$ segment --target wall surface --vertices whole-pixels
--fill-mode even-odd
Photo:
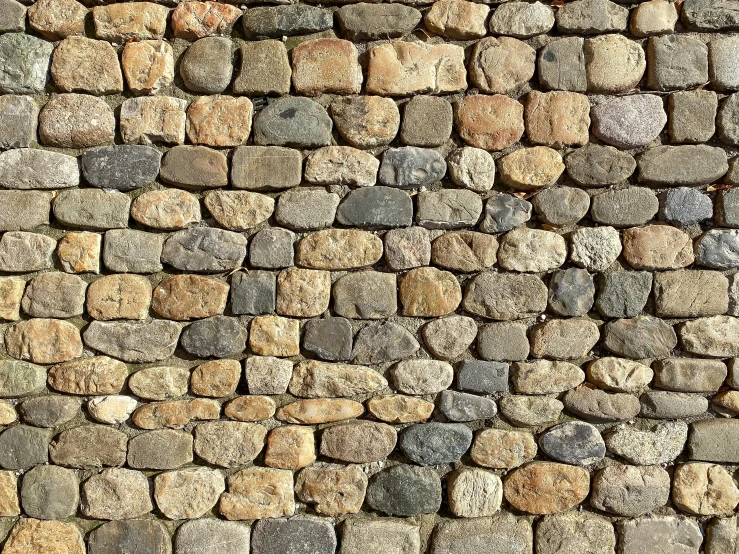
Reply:
[[[739,461],[739,197],[739,34],[739,0],[567,0],[476,3],[460,0],[317,4],[97,2],[93,0],[0,0],[0,553],[9,554],[739,554],[739,488],[733,478]]]

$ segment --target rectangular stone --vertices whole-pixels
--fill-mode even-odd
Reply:
[[[236,149],[232,161],[232,173],[231,178],[233,186],[238,189],[261,190],[276,190],[290,188],[299,185],[302,179],[302,156],[299,150],[275,146],[244,146]]]
[[[715,271],[682,270],[670,272],[656,272],[654,278],[655,314],[662,317],[687,317],[710,316],[724,314],[728,309],[729,300],[728,295],[728,279],[722,273]]]
[[[705,420],[692,422],[690,436],[688,442],[690,460],[695,460],[725,463],[739,463],[739,420],[733,419],[709,419]]]
[[[500,362],[489,362],[477,360],[466,360],[462,364],[457,377],[457,384],[460,389],[479,393],[488,394],[499,392],[507,392],[508,388],[509,364]]]
[[[507,515],[466,520],[452,521],[446,521],[437,525],[434,536],[431,554],[510,554],[533,554],[533,540],[531,524],[525,519]]]
[[[231,299],[233,314],[261,315],[275,312],[276,294],[276,280],[274,274],[266,271],[252,271],[247,273],[240,272],[233,275],[231,282]]]

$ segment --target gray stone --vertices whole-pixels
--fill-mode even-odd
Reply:
[[[361,329],[357,335],[352,353],[352,358],[355,363],[364,364],[373,364],[410,358],[420,348],[420,344],[408,330],[396,323],[386,321],[371,324]]]
[[[165,235],[127,229],[108,230],[105,234],[103,253],[103,260],[105,265],[110,271],[119,272],[142,273],[155,273],[161,271],[163,267],[160,261]]]
[[[451,423],[435,423],[413,424],[402,432],[399,438],[399,447],[412,462],[425,466],[452,463],[458,460],[470,447],[473,435],[471,430],[463,424]]]
[[[600,470],[595,476],[593,482],[590,503],[594,508],[621,516],[636,517],[654,511],[663,506],[668,502],[670,494],[670,476],[665,469],[658,466],[650,466],[644,467],[621,465],[613,465]]]
[[[605,435],[605,440],[608,450],[616,454],[631,463],[645,466],[671,463],[681,454],[688,437],[688,425],[681,421],[661,423],[649,430],[642,430],[635,427],[618,427],[612,432]]]
[[[431,549],[431,554],[467,554],[471,552],[478,554],[530,554],[533,550],[533,541],[531,525],[525,518],[517,518],[508,513],[492,517],[483,517],[472,519],[446,520],[437,524]]]
[[[224,521],[213,518],[204,518],[187,521],[178,528],[175,538],[174,554],[218,554],[225,552],[232,554],[250,554],[250,525],[239,522]]]
[[[239,73],[233,85],[233,91],[237,94],[243,94],[251,96],[272,95],[276,94],[282,96],[289,93],[291,78],[291,70],[286,47],[282,41],[276,40],[262,40],[243,43],[240,49],[241,66]],[[278,133],[280,140],[286,139],[291,140],[291,136]],[[291,122],[284,122],[283,129]],[[291,112],[283,112],[287,116]],[[315,127],[317,120],[312,122]],[[302,121],[310,120],[306,117]]]
[[[662,320],[651,316],[638,316],[631,319],[621,319],[607,323],[605,327],[603,346],[615,354],[628,358],[639,359],[667,356],[677,344],[677,337],[673,328]]]
[[[469,227],[476,225],[482,213],[483,205],[481,198],[475,191],[454,189],[442,189],[438,191],[423,191],[418,194],[417,199],[416,222],[427,229],[453,229]]]
[[[538,74],[539,80],[543,87],[554,90],[585,92],[587,87],[584,50],[583,52],[584,39],[580,37],[556,38],[541,49],[538,62]]]
[[[373,271],[347,273],[334,282],[332,289],[334,312],[340,316],[356,319],[382,319],[392,317],[397,311],[397,293],[396,276],[391,273],[384,273]]]
[[[489,28],[492,33],[496,34],[513,36],[517,38],[527,38],[547,32],[554,26],[555,18],[552,10],[549,6],[539,2],[531,4],[523,2],[513,2],[501,5],[494,12],[489,21]]]
[[[483,149],[467,146],[453,150],[447,157],[447,167],[452,181],[458,186],[479,192],[487,192],[493,187],[495,178],[495,161],[491,154]]]
[[[593,134],[607,144],[620,148],[627,149],[638,148],[649,144],[658,137],[667,122],[667,115],[664,109],[662,100],[658,95],[642,94],[617,97],[591,108],[592,130]]]
[[[90,533],[88,541],[88,554],[127,554],[131,553],[172,554],[171,539],[164,525],[160,521],[144,519],[112,521],[104,524]]]
[[[103,353],[130,363],[141,363],[152,362],[169,358],[174,352],[180,335],[181,327],[178,323],[166,320],[153,320],[149,322],[129,322],[125,321],[115,322],[92,321],[84,333],[83,338],[86,345]]]
[[[640,416],[652,419],[680,419],[694,417],[701,415],[708,409],[708,400],[700,395],[674,392],[660,391],[647,391],[640,396],[641,408]]]
[[[404,270],[430,264],[431,254],[431,245],[429,232],[425,228],[419,227],[410,227],[412,228],[389,230],[384,237],[384,253],[386,262],[391,269],[398,270]]]
[[[383,186],[374,186],[350,191],[339,206],[336,215],[337,221],[343,225],[368,229],[376,229],[406,227],[412,225],[413,219],[413,204],[411,198],[405,191]]]
[[[472,278],[467,284],[462,306],[468,312],[492,319],[505,320],[519,319],[536,315],[546,310],[547,298],[547,288],[538,277],[531,275],[522,275],[510,273],[498,273],[487,271],[479,274]]]
[[[608,393],[599,389],[591,389],[586,386],[570,391],[565,395],[564,404],[568,411],[577,417],[596,423],[604,423],[634,419],[639,413],[640,408],[639,399],[628,393]]]
[[[638,316],[646,304],[652,287],[652,275],[648,272],[623,271],[619,272],[605,273],[600,276],[599,292],[595,306],[604,317],[623,318],[632,318]]]
[[[381,184],[401,188],[418,188],[431,185],[443,179],[446,173],[446,163],[443,157],[435,150],[420,148],[413,146],[407,146],[398,148],[389,148],[384,152],[378,176]]]
[[[437,147],[446,143],[451,136],[453,120],[452,106],[446,99],[432,96],[416,96],[404,105],[403,119],[400,131],[400,135],[402,142],[408,145],[423,147]]]
[[[547,515],[539,521],[536,527],[536,534],[537,554],[558,554],[566,552],[570,554],[614,554],[616,543],[615,531],[611,522],[604,518],[585,512],[570,511],[561,514]]]
[[[717,196],[716,211],[716,219],[720,225],[728,227],[739,227],[739,189],[732,188],[723,192]]]
[[[338,194],[319,189],[299,189],[285,192],[279,197],[275,212],[275,218],[279,224],[297,231],[306,231],[322,229],[332,225],[336,216],[339,199]]]
[[[333,126],[332,121],[325,109],[319,104],[307,98],[301,97],[287,97],[275,100],[257,114],[254,120],[253,128],[254,132],[254,143],[263,145],[291,146],[309,148],[313,148],[330,145],[332,141],[331,131]]]
[[[344,5],[335,13],[344,37],[352,41],[370,41],[401,37],[411,32],[420,22],[422,15],[417,9],[399,4],[386,4],[360,3],[358,4]]]
[[[129,467],[141,469],[160,470],[175,469],[193,461],[193,435],[189,432],[167,429],[162,429],[143,433],[131,438],[129,442],[127,460]]]
[[[26,96],[4,95],[0,99],[0,149],[13,148],[26,148],[36,141],[37,122],[39,109],[31,98]],[[15,0],[7,0],[5,1],[16,3]]]
[[[706,537],[705,550],[706,554],[734,554],[739,540],[739,528],[737,515],[726,518],[713,518],[706,529]]]
[[[54,44],[29,35],[18,33],[10,33],[0,36],[0,68],[0,92],[5,93],[31,94],[43,92],[50,79],[50,66],[51,56],[54,49]]]
[[[698,554],[703,538],[700,528],[696,522],[683,517],[671,516],[663,516],[659,517],[647,517],[619,522],[620,548],[620,554],[639,554],[646,552],[653,554]]]
[[[573,421],[554,426],[540,436],[539,445],[546,455],[558,461],[575,465],[590,465],[599,461],[605,456],[606,450],[605,444],[597,428],[586,422]]]
[[[127,227],[128,223],[131,200],[127,195],[114,191],[106,191],[91,189],[74,189],[61,191],[55,198],[53,204],[53,213],[58,222],[71,227],[93,230],[103,230]]]
[[[650,189],[643,187],[630,187],[608,190],[593,197],[591,203],[591,218],[599,223],[616,227],[630,227],[643,225],[652,219],[657,213],[659,209],[659,201],[656,194]]]
[[[189,353],[202,358],[213,357],[220,358],[229,357],[241,354],[246,346],[247,330],[239,323],[237,318],[219,315],[196,321],[183,330],[180,342],[183,349]]]
[[[708,68],[708,48],[705,43],[693,37],[670,34],[662,37],[653,37],[649,39],[647,51],[648,65],[647,83],[649,88],[663,91],[689,88],[708,83],[709,79]]]
[[[247,10],[242,19],[244,33],[247,39],[252,40],[264,38],[280,39],[284,36],[300,35],[320,32],[333,28],[333,14],[329,10],[301,4],[286,5],[257,7]]]
[[[46,395],[27,400],[20,404],[19,412],[24,422],[34,426],[50,428],[60,426],[76,417],[80,412],[80,403],[77,399],[70,397],[58,395]]]
[[[39,392],[44,389],[46,382],[46,370],[44,367],[23,361],[13,360],[2,360],[0,363],[0,397],[4,398],[25,396]]]
[[[697,90],[676,92],[670,95],[668,106],[670,115],[669,134],[673,143],[699,143],[709,141],[716,131],[716,117],[718,105],[718,99],[715,92],[698,89]]]
[[[688,443],[689,459],[694,460],[736,464],[739,459],[739,450],[737,440],[739,436],[739,420],[733,419],[707,419],[691,423],[691,429]]]
[[[50,268],[52,264],[52,255],[56,246],[56,241],[44,235],[20,231],[10,231],[3,234],[0,240],[0,271],[13,272],[26,272],[37,271]]]
[[[22,4],[13,0],[2,0],[0,3],[0,33],[11,32],[23,32],[25,29],[26,7]]]
[[[185,87],[194,92],[208,94],[217,94],[225,91],[231,81],[233,69],[232,61],[233,55],[232,41],[228,38],[220,37],[206,37],[198,40],[188,47],[182,56],[179,69]]]
[[[682,11],[682,22],[689,28],[693,30],[706,31],[714,31],[718,30],[727,31],[734,31],[739,30],[739,11],[735,3],[731,0],[687,0]]]
[[[169,236],[164,245],[161,256],[161,260],[179,270],[201,272],[218,272],[240,268],[246,255],[246,239],[242,234],[215,228],[197,227],[179,231]]]
[[[722,386],[727,375],[727,369],[726,364],[719,360],[709,360],[690,358],[666,358],[656,362],[654,366],[655,372],[654,386],[661,389],[682,392],[716,392]]]
[[[564,406],[559,400],[545,396],[537,396],[507,395],[501,399],[499,405],[501,414],[514,425],[521,427],[534,427],[549,424],[558,420],[560,416]]]
[[[177,145],[168,150],[162,160],[160,171],[160,179],[165,183],[185,188],[198,189],[204,189],[224,187],[228,184],[228,165],[226,156],[222,152],[203,146],[189,146]]]
[[[252,554],[332,554],[336,551],[337,541],[335,532],[331,522],[317,519],[301,518],[293,518],[291,519],[282,519],[260,520],[255,524],[252,534]]]
[[[28,191],[0,191],[0,204],[6,208],[0,214],[0,231],[20,231],[31,230],[39,226],[49,224],[50,218],[52,193],[48,192]]]
[[[695,245],[696,259],[696,263],[708,267],[718,269],[726,269],[739,267],[739,230],[734,230],[712,229],[703,234],[697,241]]]
[[[609,0],[577,0],[561,7],[556,13],[556,18],[558,31],[562,33],[584,34],[585,35],[626,31],[629,12],[627,8],[620,6]]]
[[[306,321],[303,340],[303,348],[315,354],[322,359],[330,361],[343,361],[351,358],[353,336],[351,321],[341,317],[331,317],[322,319],[313,319]]]
[[[29,281],[22,300],[22,307],[25,312],[33,317],[52,318],[66,318],[81,315],[84,311],[85,295],[87,283],[77,276],[59,272],[51,272],[38,275]]]
[[[441,392],[441,399],[439,403],[439,408],[442,413],[449,421],[458,422],[464,422],[481,420],[493,418],[497,412],[497,407],[495,401],[491,399],[471,394],[454,391],[446,390]]]
[[[51,431],[24,425],[18,425],[8,428],[0,434],[0,467],[12,470],[25,469],[36,465],[48,463],[49,458],[49,444],[51,437]]]
[[[387,514],[408,517],[428,513],[435,513],[440,507],[442,499],[442,491],[440,479],[436,472],[431,468],[423,468],[407,465],[396,465],[378,473],[367,489],[366,502],[372,508]]]
[[[565,156],[564,160],[567,172],[571,179],[579,185],[589,187],[600,187],[618,184],[629,178],[637,167],[633,156],[625,152],[622,152],[611,146],[589,144]]]
[[[433,360],[418,359],[402,361],[395,365],[392,371],[393,381],[396,389],[403,393],[416,395],[435,394],[451,386],[454,374],[452,366],[448,362]]]
[[[709,49],[709,72],[712,85],[718,90],[727,91],[739,89],[739,59],[736,54],[739,43],[739,37],[735,36],[718,36],[711,39],[708,45]]]
[[[239,189],[260,190],[276,190],[294,187],[300,184],[302,177],[302,156],[300,151],[276,146],[269,147],[261,146],[242,146],[235,149],[232,161],[231,180],[234,187]]]
[[[739,124],[737,124],[736,119],[739,115],[739,93],[735,93],[726,98],[722,103],[718,112],[718,116],[716,121],[718,130],[718,135],[721,141],[727,144],[734,145],[739,145]]]
[[[389,552],[396,554],[420,554],[421,543],[420,539],[419,528],[415,525],[407,523],[400,519],[384,518],[349,518],[344,521],[340,554],[382,554]]]
[[[140,188],[155,181],[158,176],[162,154],[153,148],[142,145],[117,145],[119,146],[93,148],[85,151],[81,157],[81,166],[84,179],[92,186],[105,189],[114,189],[124,191]]]
[[[508,391],[508,382],[509,368],[507,363],[482,361],[478,360],[465,360],[460,367],[457,374],[457,385],[459,389],[484,394],[491,394]]]
[[[80,174],[77,159],[61,153],[38,149],[23,148],[8,151],[0,154],[0,187],[12,189],[57,189],[78,186],[80,181]]]
[[[568,316],[579,316],[584,315],[592,308],[595,294],[595,289],[593,278],[585,269],[572,268],[564,270],[559,270],[553,273],[549,283],[549,308],[559,315]]]
[[[477,335],[477,324],[471,317],[452,315],[451,316],[433,320],[422,327],[421,333],[425,343],[430,352],[437,358],[449,360],[456,358],[465,354]]]
[[[526,223],[531,218],[532,210],[532,205],[530,202],[508,194],[497,193],[487,199],[485,203],[484,217],[480,224],[480,230],[487,233],[500,233],[508,231]]]
[[[120,430],[108,426],[95,424],[93,425],[83,425],[66,430],[59,434],[49,446],[48,450],[52,461],[56,464],[76,468],[94,468],[104,466],[121,466],[126,462],[127,443],[128,437]]]
[[[544,189],[533,197],[533,204],[540,219],[548,224],[559,227],[575,224],[586,215],[590,206],[590,196],[582,189],[571,187],[554,187]]]
[[[295,234],[288,230],[279,228],[268,228],[260,231],[254,235],[251,239],[249,250],[249,261],[252,266],[269,269],[275,269],[289,267],[293,265],[294,261],[294,252],[293,245],[295,238]]]
[[[31,517],[46,520],[60,520],[76,515],[79,502],[79,483],[74,470],[51,465],[35,467],[23,476],[21,491],[21,502],[24,513]]]
[[[231,279],[231,309],[234,314],[261,315],[275,312],[276,301],[276,279],[273,273],[265,271],[251,271],[247,273],[241,272],[235,273]]]

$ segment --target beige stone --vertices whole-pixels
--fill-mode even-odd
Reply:
[[[541,358],[545,357],[557,359],[572,360],[585,357],[600,340],[600,331],[595,322],[584,318],[573,318],[571,319],[552,319],[534,327],[530,333],[531,352],[534,357]]]
[[[228,492],[222,494],[219,509],[220,513],[229,520],[252,520],[288,516],[292,516],[295,510],[295,502],[293,494],[293,484],[292,471],[256,467],[242,470],[228,478]]]
[[[307,157],[304,175],[305,180],[312,184],[329,185],[371,186],[375,185],[380,164],[379,160],[371,154],[348,146],[330,146],[316,149]]]
[[[123,362],[104,356],[95,356],[66,362],[56,365],[49,370],[48,377],[48,383],[55,390],[69,394],[84,395],[98,395],[115,394],[122,390],[128,375],[128,369]]]
[[[228,396],[234,393],[238,385],[241,372],[241,365],[239,361],[223,359],[225,360],[214,360],[197,366],[193,371],[190,378],[190,386],[193,393],[197,395],[218,398]]]
[[[17,477],[14,471],[0,471],[0,517],[8,517],[17,516],[21,513],[18,495],[18,488]]]
[[[238,7],[218,2],[208,1],[201,2],[193,1],[179,3],[172,13],[172,28],[176,37],[191,41],[208,36],[228,35],[234,24],[241,17],[242,12]]]
[[[729,316],[721,316],[705,317],[685,322],[679,329],[680,341],[684,351],[701,356],[722,357],[739,357],[739,319]]]
[[[467,282],[462,308],[471,313],[498,320],[509,320],[532,316],[542,312],[546,309],[547,301],[547,288],[538,277],[531,275],[521,275],[488,271],[480,273]]]
[[[205,198],[205,204],[210,213],[219,224],[229,230],[240,231],[250,229],[266,221],[272,214],[274,210],[274,199],[262,194],[244,191],[221,190],[209,192]]]
[[[152,310],[163,318],[181,321],[209,317],[223,313],[228,297],[229,285],[217,279],[196,275],[173,275],[162,280],[153,291]]]
[[[326,229],[308,235],[298,242],[296,254],[296,264],[302,266],[315,269],[336,270],[354,269],[374,264],[381,259],[383,252],[383,244],[380,238],[369,232],[356,229]]]
[[[362,95],[362,96],[338,98],[331,103],[330,110],[336,129],[343,139],[352,146],[365,149],[389,144],[397,135],[400,124],[400,116],[398,108],[392,99],[379,96]]]
[[[164,189],[144,192],[133,201],[131,207],[131,217],[138,222],[149,227],[162,230],[176,230],[185,228],[192,224],[200,222],[201,218],[200,207],[197,197],[186,191],[174,189]]]
[[[397,440],[397,433],[394,427],[386,424],[369,421],[360,421],[352,423],[340,424],[325,429],[321,438],[320,455],[351,463],[364,463],[377,462],[386,458],[394,450]]]
[[[455,122],[457,130],[462,140],[468,145],[486,150],[502,150],[511,146],[520,140],[524,132],[524,106],[517,101],[507,96],[497,95],[479,95],[467,96],[455,103]]]
[[[280,420],[295,424],[307,424],[311,425],[337,422],[358,417],[364,413],[364,409],[361,403],[346,399],[319,398],[315,399],[300,400],[286,405],[280,408],[276,417]]]
[[[107,40],[111,42],[122,43],[134,37],[140,40],[151,39],[161,39],[165,33],[167,17],[169,10],[164,6],[148,2],[137,2],[133,3],[121,3],[93,7],[93,15],[96,36],[101,39]]]
[[[3,549],[3,554],[85,554],[86,550],[81,531],[75,524],[56,521],[44,521],[32,518],[22,518],[17,521],[8,538]]]
[[[10,402],[6,400],[2,400],[0,403],[0,425],[9,425],[16,422],[18,418],[18,416],[14,407]],[[2,494],[0,491],[0,511],[2,511],[3,502],[2,498]],[[0,485],[0,489],[3,487]]]
[[[235,97],[215,95],[198,97],[190,105],[187,110],[186,132],[188,137],[193,144],[202,144],[217,147],[239,146],[245,143],[250,135],[252,122],[253,110],[252,102],[247,97]]]
[[[462,300],[461,288],[455,276],[451,273],[433,268],[428,267],[413,269],[404,275],[400,282],[399,292],[403,315],[421,317],[439,317],[450,313],[457,309]]]
[[[252,319],[249,337],[249,348],[255,353],[262,356],[288,357],[298,355],[300,351],[299,342],[299,324],[297,320],[274,316],[259,316]]]
[[[414,423],[421,422],[429,418],[433,412],[434,408],[434,403],[419,398],[398,394],[393,395],[377,396],[370,398],[367,402],[367,409],[375,418],[388,423]]]
[[[70,148],[77,149],[112,144],[115,136],[116,120],[112,108],[101,99],[91,95],[72,93],[55,95],[46,103],[40,112],[38,130],[41,143],[60,148]]]
[[[188,102],[183,99],[164,96],[145,97],[126,99],[120,107],[120,132],[124,143],[151,144],[155,142],[170,144],[182,144],[185,140],[186,112]],[[143,2],[136,2],[136,4],[143,4]]]
[[[568,362],[541,360],[531,362],[515,362],[512,380],[516,392],[524,394],[550,394],[559,393],[578,387],[584,380],[586,374],[577,366]]]
[[[644,52],[640,44],[621,35],[610,34],[587,39],[584,43],[585,62],[588,91],[592,92],[612,94],[628,91],[637,86],[646,69],[646,61]]]
[[[118,93],[123,91],[123,79],[116,52],[108,42],[90,39],[78,36],[73,36],[65,39],[58,44],[54,52],[51,68],[52,77],[57,87],[64,92],[84,92],[97,95]]]
[[[644,37],[648,36],[674,32],[675,25],[678,20],[678,14],[675,3],[668,0],[651,0],[640,4],[632,11],[630,23],[630,29],[632,34],[639,37]]]
[[[294,368],[289,387],[290,393],[296,396],[309,398],[332,397],[346,397],[375,392],[387,387],[387,381],[379,372],[365,366],[323,362],[315,360],[307,360],[300,363]]]
[[[357,49],[351,41],[333,38],[321,38],[323,39],[308,40],[297,45],[292,51],[292,82],[298,95],[315,96],[326,93],[341,94],[358,94],[361,90],[363,79],[362,71],[358,59],[359,55]]]
[[[233,93],[254,96],[273,94],[286,95],[290,90],[291,69],[286,48],[283,42],[276,40],[261,40],[243,43],[240,50],[241,56],[241,69],[233,85]]]
[[[271,467],[285,469],[298,469],[310,465],[316,458],[316,450],[314,434],[311,428],[294,425],[287,425],[273,428],[269,434],[263,463]]]
[[[739,391],[731,390],[726,390],[728,391],[719,392],[712,397],[712,403],[734,414],[739,414]]]
[[[61,320],[39,318],[19,322],[5,331],[5,346],[9,355],[17,359],[28,360],[34,363],[49,364],[67,361],[80,356],[83,350],[79,329],[69,322]]]
[[[149,489],[149,483],[145,474],[139,471],[119,468],[111,468],[93,476],[83,483],[81,498],[81,511],[85,516],[95,519],[120,520],[140,517],[148,513],[153,509]]]
[[[485,429],[476,434],[470,453],[471,459],[479,465],[499,469],[515,468],[533,459],[537,452],[537,445],[533,435],[526,432],[495,429]]]
[[[30,26],[47,39],[53,41],[59,40],[75,35],[85,36],[85,18],[88,12],[87,8],[75,0],[38,0],[29,7],[27,12]]]
[[[83,232],[68,232],[58,241],[57,248],[57,255],[59,259],[63,270],[69,273],[99,273],[100,267],[100,258],[102,239],[101,235],[95,233]]]
[[[25,288],[26,281],[19,277],[0,277],[0,319],[15,321],[20,319],[20,310],[21,302]]]
[[[501,267],[509,270],[523,272],[544,272],[553,270],[564,264],[567,256],[566,240],[560,235],[549,231],[521,226],[503,235],[498,252],[498,261]]]
[[[130,42],[126,44],[123,51],[121,63],[128,87],[134,94],[155,94],[172,84],[174,77],[174,57],[172,47],[162,40],[146,40],[138,42]]]
[[[293,363],[289,360],[268,356],[249,356],[245,362],[245,375],[250,394],[283,394],[287,390],[293,371]]]
[[[254,396],[243,396],[235,398],[226,404],[224,412],[227,418],[245,422],[254,422],[267,420],[271,418],[275,415],[276,407],[275,401],[267,396]]]
[[[475,272],[493,266],[497,260],[498,242],[495,236],[484,233],[465,231],[445,233],[432,242],[431,253],[431,259],[434,264],[451,270],[463,272]]]
[[[500,508],[503,495],[503,485],[499,476],[490,471],[479,469],[464,469],[453,472],[448,480],[447,490],[449,507],[455,516],[472,518],[490,516],[494,515]]]
[[[530,46],[516,38],[506,37],[488,37],[476,43],[472,55],[469,67],[470,78],[473,84],[485,93],[508,94],[525,84],[533,77],[536,69],[536,51]]]
[[[150,305],[152,297],[152,287],[150,281],[144,276],[132,274],[115,274],[103,277],[91,283],[87,289],[86,309],[91,317],[97,320],[132,319],[145,319],[148,315]]]
[[[717,464],[703,463],[687,463],[678,466],[673,477],[672,494],[672,500],[679,509],[693,515],[717,515],[721,516],[732,515],[739,501],[739,490],[727,470]]]
[[[564,464],[549,462],[534,462],[511,472],[504,481],[504,494],[507,501],[516,509],[533,514],[549,514],[563,512],[575,506],[584,500],[588,496],[590,485],[590,477],[588,471],[583,468]]]
[[[253,461],[263,450],[268,430],[262,425],[254,423],[231,421],[212,421],[198,424],[195,428],[194,452],[201,458],[211,464],[229,468],[243,466]]]
[[[114,425],[127,421],[131,414],[136,409],[137,405],[136,400],[128,396],[116,395],[91,398],[87,404],[87,409],[90,415],[98,422]]]
[[[658,270],[683,268],[694,262],[693,244],[689,235],[675,227],[663,225],[651,225],[640,228],[631,228],[623,231],[623,256],[630,265],[636,269]]]
[[[587,96],[573,92],[556,91],[544,93],[536,91],[532,91],[527,95],[525,103],[525,120],[526,134],[530,142],[556,148],[562,148],[566,146],[582,146],[588,144],[589,139],[590,113],[590,104]]]
[[[182,396],[187,392],[190,375],[190,371],[185,368],[165,366],[147,368],[137,371],[131,375],[128,385],[133,393],[142,398],[149,400],[162,400],[170,398]]]
[[[477,39],[485,36],[487,32],[485,24],[490,8],[486,5],[464,0],[437,0],[425,15],[424,20],[426,28],[430,31],[457,40]]]
[[[368,479],[361,467],[356,465],[348,465],[320,464],[303,469],[298,475],[295,487],[296,494],[303,502],[314,504],[316,512],[321,515],[334,516],[358,513],[363,503],[368,483]]]
[[[535,190],[555,184],[563,172],[565,168],[561,155],[556,151],[546,146],[538,146],[530,148],[521,148],[501,158],[497,164],[501,179],[505,185],[518,190]]]
[[[694,317],[720,315],[727,312],[729,305],[729,282],[726,276],[717,271],[689,270],[655,273],[654,280],[655,315],[662,317]]]
[[[590,382],[606,390],[636,394],[646,389],[653,378],[654,374],[653,370],[648,366],[632,360],[610,357],[593,360],[587,367],[587,377]]]
[[[297,317],[315,317],[324,313],[328,308],[331,295],[331,280],[330,273],[326,271],[297,268],[287,268],[280,272],[277,278],[276,312],[281,315]]]
[[[179,429],[184,427],[193,420],[217,420],[220,416],[220,405],[215,400],[200,398],[190,400],[180,400],[150,403],[139,408],[132,414],[132,420],[137,427],[144,429],[157,429],[164,428]]]
[[[174,520],[199,518],[211,510],[216,504],[221,494],[225,489],[225,481],[220,472],[206,468],[193,468],[162,473],[156,476],[154,480],[154,494],[158,508],[167,518]]]

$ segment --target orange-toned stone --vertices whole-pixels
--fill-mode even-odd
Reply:
[[[295,507],[292,472],[284,470],[254,467],[237,472],[228,479],[228,491],[221,496],[219,510],[222,515],[230,520],[252,520],[290,516],[294,513]]]
[[[0,277],[0,320],[16,321],[20,319],[20,308],[22,299],[26,284],[25,280],[19,277]]]
[[[7,330],[5,334],[5,343],[8,354],[14,358],[41,364],[50,364],[62,362],[78,357],[82,354],[83,346],[78,328],[66,321],[53,319],[38,318],[19,322]]]
[[[186,191],[171,189],[154,190],[143,193],[132,202],[131,209],[131,217],[142,224],[156,229],[167,230],[175,230],[184,228],[190,225],[201,221],[200,205],[196,196]]]
[[[287,357],[298,355],[300,351],[299,342],[299,324],[297,320],[274,316],[259,316],[252,319],[249,336],[249,346],[253,353],[263,356]]]
[[[658,270],[683,268],[693,263],[694,259],[693,243],[689,235],[677,228],[665,225],[651,225],[640,228],[631,228],[624,231],[623,236],[623,256],[630,265],[636,269]]]
[[[537,452],[537,445],[533,434],[526,432],[495,429],[485,429],[476,435],[470,454],[473,461],[482,466],[503,469],[517,467],[534,458]]]
[[[326,93],[343,94],[358,94],[361,90],[363,79],[362,71],[358,59],[358,51],[352,42],[342,39],[325,38],[306,41],[296,46],[292,51],[292,81],[297,93],[302,95],[313,96]]]
[[[95,273],[99,273],[100,267],[100,258],[102,238],[100,234],[85,232],[67,232],[59,241],[57,245],[57,252],[63,271],[70,273],[82,273],[86,272]]]
[[[401,280],[399,288],[400,300],[403,307],[402,311],[403,315],[422,317],[439,317],[452,312],[460,305],[462,298],[461,288],[456,278],[452,273],[429,267],[411,269]]]
[[[234,393],[238,385],[241,373],[241,363],[237,360],[222,359],[224,360],[214,360],[197,366],[193,371],[190,378],[190,387],[193,393],[197,395],[218,398],[228,396]]]
[[[277,279],[277,286],[276,309],[279,314],[288,316],[301,317],[313,317],[321,315],[328,309],[331,295],[331,282],[330,273],[326,271],[296,268],[292,267],[281,271]]]
[[[231,230],[238,231],[250,229],[267,220],[272,214],[274,210],[274,199],[266,195],[248,191],[218,190],[207,193],[205,199],[205,205],[211,214],[221,226]]]
[[[174,59],[172,47],[167,43],[161,40],[148,40],[136,42],[130,42],[125,45],[122,56],[122,69],[129,89],[136,94],[155,94],[172,83],[174,76]]]
[[[277,413],[277,418],[288,423],[314,425],[335,422],[358,417],[365,411],[362,404],[353,400],[341,399],[320,398],[316,399],[299,400],[280,408]]]
[[[128,370],[125,363],[106,356],[95,356],[62,363],[51,368],[48,374],[48,383],[55,390],[69,394],[86,395],[103,395],[119,393],[122,389],[128,376]]]
[[[151,429],[170,428],[177,429],[182,428],[193,420],[217,420],[220,416],[220,404],[214,400],[201,398],[195,399],[160,402],[147,404],[137,409],[132,416],[133,423],[143,429]]]
[[[289,387],[289,392],[295,396],[311,398],[340,397],[346,397],[370,393],[387,387],[387,380],[377,371],[366,366],[324,362],[316,360],[305,360],[294,368]]]
[[[207,2],[188,1],[179,3],[172,14],[172,27],[176,37],[191,41],[208,36],[224,35],[229,33],[234,24],[243,13],[238,7],[218,2],[205,1]]]
[[[464,0],[437,0],[425,16],[424,21],[426,28],[432,32],[444,35],[452,39],[461,40],[477,39],[483,37],[487,32],[485,23],[490,10],[486,5]]]
[[[141,40],[162,38],[166,30],[166,23],[169,10],[164,6],[149,2],[127,2],[93,7],[93,14],[96,37],[112,42],[122,43],[132,38],[137,38]]]
[[[590,487],[590,475],[586,469],[575,466],[550,462],[534,462],[516,470],[509,474],[504,483],[504,494],[507,501],[516,509],[533,514],[551,514],[565,511],[577,505],[587,497]]]
[[[246,97],[236,97],[216,95],[198,97],[188,108],[187,113],[186,132],[192,144],[201,144],[218,147],[237,146],[244,144],[247,140],[251,131],[253,111],[252,102]]]
[[[131,319],[145,319],[148,314],[152,296],[152,287],[150,281],[144,276],[132,274],[115,274],[103,277],[95,281],[88,286],[87,292],[86,309],[91,317],[98,320]]]
[[[58,521],[46,521],[30,518],[20,518],[12,530],[3,549],[3,554],[85,554],[86,550],[82,533],[74,523],[65,523]]]
[[[274,400],[267,396],[243,396],[235,398],[226,405],[224,413],[228,418],[239,421],[253,422],[267,420],[274,416],[276,408]]]
[[[396,394],[395,395],[379,396],[371,398],[367,402],[367,408],[372,415],[378,419],[390,423],[414,423],[426,420],[430,417],[434,409],[434,403],[415,397]]]
[[[265,464],[271,467],[285,469],[299,469],[312,463],[316,458],[316,451],[314,434],[311,428],[294,425],[285,425],[273,429],[270,433],[267,440],[267,447],[264,458]]]
[[[296,261],[297,265],[315,269],[338,270],[359,268],[374,264],[383,256],[383,244],[381,239],[369,232],[356,229],[326,229],[306,236],[297,244]]]
[[[223,313],[228,297],[229,285],[222,281],[212,278],[196,275],[175,275],[163,279],[153,291],[152,309],[163,318],[181,321],[198,318],[206,318]]]
[[[83,92],[97,95],[123,92],[123,79],[116,52],[108,42],[76,36],[72,36],[65,39],[58,44],[54,52],[51,68],[51,73],[55,84],[62,92]]]
[[[524,106],[517,101],[507,96],[497,94],[495,95],[481,95],[467,96],[455,103],[455,123],[460,136],[464,142],[472,146],[488,150],[502,150],[511,146],[520,140],[524,132]]]
[[[590,111],[590,104],[587,96],[573,92],[556,91],[544,93],[532,90],[527,96],[525,102],[525,122],[526,134],[530,142],[557,148],[586,145],[589,141]]]
[[[52,41],[60,40],[73,35],[85,36],[85,18],[88,12],[87,8],[75,0],[38,0],[29,7],[27,12],[30,26],[45,38]]]

